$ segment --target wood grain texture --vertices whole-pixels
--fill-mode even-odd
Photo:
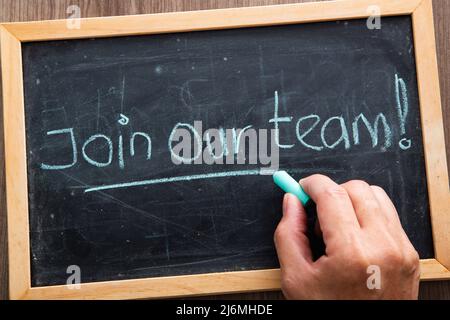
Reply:
[[[1,49],[1,60],[7,62],[2,68],[2,77],[5,81],[2,87],[4,93],[3,98],[4,119],[9,119],[4,124],[4,147],[8,156],[5,160],[5,171],[15,179],[6,179],[7,203],[7,219],[11,226],[17,226],[14,232],[8,233],[9,248],[8,253],[8,261],[11,268],[16,273],[10,273],[10,287],[15,290],[10,290],[11,296],[19,298],[21,295],[12,294],[11,292],[26,292],[29,286],[30,278],[30,259],[28,214],[16,214],[20,212],[28,213],[28,190],[26,184],[19,182],[27,179],[26,160],[26,146],[24,112],[24,105],[22,72],[21,43],[2,27],[0,27]]]
[[[67,17],[66,9],[70,5],[79,5],[82,17],[110,16],[119,15],[168,12],[225,8],[307,2],[311,0],[166,0],[23,0],[0,0],[0,22],[44,20],[61,19]],[[450,66],[449,52],[450,42],[450,19],[450,0],[433,0],[436,35],[441,91],[444,119],[445,134],[447,145],[450,141]],[[4,165],[3,121],[0,125],[0,268],[0,299],[7,299],[8,293],[6,215]],[[450,299],[450,282],[435,283],[425,282],[421,284],[420,296],[423,299]],[[224,296],[214,296],[210,298],[257,299],[277,299],[282,297],[281,292],[268,292],[266,293],[236,294]],[[449,158],[450,150],[447,146],[447,160]]]
[[[446,160],[442,113],[437,62],[437,58],[434,52],[436,46],[434,32],[432,5],[431,0],[423,0],[412,15],[415,44],[415,51],[422,126],[429,196],[430,209],[432,213],[431,217],[435,257],[445,267],[450,268],[450,217],[448,213],[450,207],[449,184]]]
[[[127,36],[209,30],[266,26],[348,19],[366,18],[368,14],[367,9],[371,6],[379,6],[381,16],[412,14],[423,0],[348,0],[339,2],[328,1],[311,4],[303,3],[268,6],[257,6],[242,8],[229,8],[214,10],[202,10],[154,14],[130,15],[99,18],[87,18],[80,20],[80,28],[67,28],[68,20],[64,19],[26,22],[7,23],[2,25],[21,42],[68,39],[95,38],[115,36]],[[424,25],[433,20],[422,19]],[[435,46],[429,46],[431,51],[435,52]]]

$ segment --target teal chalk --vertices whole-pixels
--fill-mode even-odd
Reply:
[[[273,174],[273,179],[276,185],[278,185],[281,189],[287,193],[290,193],[298,197],[304,207],[310,201],[310,197],[303,189],[298,182],[294,179],[285,171],[278,171]]]

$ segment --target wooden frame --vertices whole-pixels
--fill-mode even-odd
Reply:
[[[368,6],[378,5],[382,16],[412,15],[422,125],[435,255],[435,259],[421,260],[422,280],[450,279],[450,199],[440,95],[431,0],[343,0],[327,2],[258,7],[114,17],[81,19],[81,29],[68,29],[64,20],[0,24],[1,54],[3,82],[6,180],[8,223],[10,299],[77,299],[144,298],[272,290],[280,288],[280,273],[278,269],[204,274],[89,283],[81,284],[80,289],[70,289],[66,286],[31,287],[26,152],[21,47],[21,42],[98,37],[107,37],[249,27],[314,22],[345,19],[368,18]]]

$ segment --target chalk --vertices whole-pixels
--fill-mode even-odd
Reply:
[[[273,174],[273,179],[276,185],[278,185],[281,189],[287,193],[291,193],[297,197],[305,208],[307,219],[307,231],[306,231],[314,262],[326,253],[326,247],[322,237],[317,235],[315,231],[316,225],[318,224],[318,220],[315,202],[310,197],[303,189],[300,184],[285,171],[278,171]]]
[[[311,199],[307,193],[303,189],[299,183],[294,179],[285,171],[278,171],[273,174],[273,179],[276,185],[278,185],[281,189],[287,193],[290,193],[298,197],[304,207],[309,203]]]

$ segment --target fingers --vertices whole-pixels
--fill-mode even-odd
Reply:
[[[380,225],[384,225],[386,221],[386,218],[381,207],[382,203],[380,203],[375,195],[373,190],[366,182],[358,180],[353,180],[340,185],[347,191],[350,198],[360,226],[364,228]]]
[[[355,180],[342,184],[342,185],[347,191],[350,197],[361,228],[371,230],[379,233],[388,232],[395,241],[396,243],[409,250],[413,248],[407,236],[402,227],[396,210],[390,198],[382,188],[375,186],[369,186],[366,182]]]
[[[312,261],[312,256],[307,235],[307,221],[305,211],[297,197],[291,194],[285,194],[283,202],[283,216],[275,232],[274,240],[281,268],[287,270],[293,270],[304,267]]]
[[[299,181],[305,191],[312,199],[316,204],[318,218],[322,232],[324,241],[327,247],[327,254],[331,244],[334,245],[343,241],[354,231],[360,228],[349,196],[344,188],[340,186],[327,177],[322,175],[313,175]]]
[[[397,212],[394,205],[393,204],[389,197],[386,193],[381,187],[375,186],[371,186],[372,191],[378,202],[379,202],[380,206],[383,210],[382,209],[383,214],[390,223],[393,223],[397,225],[397,226],[401,226],[400,220]]]
[[[386,227],[390,232],[393,237],[407,246],[412,246],[402,226],[397,212],[392,202],[389,197],[383,189],[377,186],[371,186],[374,194],[382,209],[382,212],[386,220]]]
[[[385,191],[381,188],[377,186],[371,186],[375,196],[383,209],[383,212],[387,219],[387,224],[386,228],[397,243],[397,244],[401,245],[404,262],[406,268],[416,268],[418,264],[419,256],[417,252],[408,237],[402,226],[397,212],[394,205]]]

